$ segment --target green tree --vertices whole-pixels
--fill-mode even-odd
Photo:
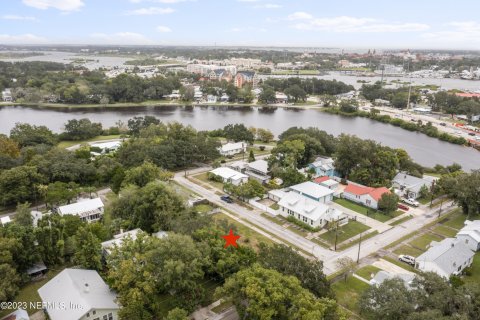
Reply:
[[[147,232],[155,232],[159,230],[171,230],[172,223],[185,210],[184,201],[176,193],[162,183],[158,182],[152,182],[141,188],[132,186],[126,188],[120,193],[120,197],[111,203],[111,207],[114,217],[124,219],[133,228],[140,228]]]
[[[65,126],[65,131],[62,135],[62,137],[68,140],[84,140],[92,138],[101,134],[102,132],[102,127],[101,123],[93,123],[87,118],[77,120],[77,119],[68,120]]]
[[[40,174],[35,166],[19,166],[8,170],[0,171],[0,197],[1,203],[5,206],[32,200],[35,198],[36,193],[35,186],[43,181],[44,177]]]
[[[91,269],[100,270],[102,265],[101,262],[101,253],[102,251],[100,241],[89,229],[87,226],[79,228],[74,238],[76,250],[73,259],[74,262],[82,267],[87,269]]]
[[[274,89],[268,86],[264,86],[263,89],[258,98],[259,101],[263,103],[271,103],[275,102],[276,98],[276,94]]]
[[[256,132],[257,136],[257,139],[265,143],[268,143],[273,140],[274,136],[272,132],[270,130],[261,128],[258,128]]]
[[[160,177],[161,169],[154,164],[148,161],[146,161],[141,165],[130,169],[125,172],[125,177],[122,184],[127,185],[132,184],[139,187],[143,187],[150,182],[155,180]]]
[[[387,214],[394,212],[398,209],[398,204],[399,198],[396,194],[392,193],[388,193],[387,192],[383,193],[379,201],[378,202],[378,208],[382,211]]]
[[[285,94],[291,98],[296,102],[300,101],[298,100],[304,101],[306,100],[307,94],[304,89],[299,86],[300,85],[295,84],[285,89]]]
[[[24,123],[16,123],[14,127],[10,132],[10,138],[18,143],[21,147],[39,145],[37,144],[55,145],[57,142],[57,138],[55,134],[45,126],[36,126]]]
[[[317,298],[326,297],[333,298],[333,293],[328,280],[323,272],[323,263],[317,259],[311,260],[306,258],[285,245],[274,244],[273,246],[269,245],[261,244],[258,256],[259,263],[266,268],[273,269],[285,275],[291,275],[297,277],[300,281],[303,287],[311,291]]]
[[[31,214],[30,203],[26,202],[22,204],[17,204],[17,207],[15,217],[15,223],[16,223],[22,226],[28,227],[32,226],[33,222],[33,218]]]
[[[0,281],[0,302],[10,301],[15,297],[19,290],[20,280],[21,280],[15,269],[8,264],[0,264],[0,273],[2,276],[2,281]]]
[[[249,155],[248,162],[254,162],[255,160],[255,156],[253,150],[250,150]]]
[[[388,279],[379,285],[370,286],[361,296],[358,303],[362,316],[368,319],[408,319],[410,314],[414,313],[415,301],[412,294],[408,290],[402,280],[397,278],[398,279]]]
[[[292,276],[286,276],[274,270],[264,268],[256,264],[249,268],[244,269],[227,279],[224,285],[216,290],[216,297],[233,302],[241,318],[258,319],[346,319],[345,315],[340,311],[335,301],[327,298],[317,298],[306,289],[302,288],[299,280]]]
[[[167,315],[164,319],[167,320],[189,320],[188,313],[183,309],[179,308],[175,308],[171,310],[170,310]]]
[[[244,141],[251,143],[253,143],[254,139],[254,135],[248,129],[245,125],[241,124],[230,124],[226,126],[225,126],[223,130],[224,131],[224,135],[227,139],[235,141],[235,142]]]
[[[353,273],[354,270],[356,266],[356,263],[349,257],[347,256],[339,258],[336,262],[336,267],[337,265],[338,269],[342,271],[344,276],[344,281],[346,282],[347,279],[349,274]]]
[[[470,217],[480,214],[480,198],[478,195],[478,191],[480,187],[480,170],[476,170],[468,174],[464,173],[459,175],[452,181],[453,185],[449,187],[450,189],[451,195],[455,201],[462,209],[464,213]]]

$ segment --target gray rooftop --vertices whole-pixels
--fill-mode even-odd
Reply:
[[[51,305],[47,310],[51,320],[78,320],[88,312],[93,309],[119,309],[119,307],[115,302],[116,296],[107,285],[95,270],[75,269],[69,269],[65,269],[39,289],[38,292],[43,302]],[[70,304],[71,303],[78,307],[72,308],[71,309]],[[65,304],[65,308],[60,307]]]
[[[447,274],[452,274],[457,271],[458,268],[474,256],[474,252],[467,247],[464,243],[454,238],[447,238],[439,242],[432,241],[430,248],[425,252],[416,258],[416,262],[432,262],[434,263]]]
[[[414,176],[408,175],[408,174],[404,172],[399,172],[392,181],[408,189],[417,193],[418,193],[423,185],[430,187],[432,184],[436,179],[436,178],[429,176],[424,176],[423,178],[419,178]]]

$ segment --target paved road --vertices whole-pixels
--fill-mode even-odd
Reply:
[[[336,265],[337,260],[342,257],[349,257],[356,261],[358,253],[358,246],[354,246],[340,252],[336,252],[326,249],[307,239],[296,234],[265,218],[260,215],[261,211],[256,209],[250,210],[236,204],[229,204],[221,201],[215,190],[208,190],[192,182],[184,177],[184,172],[178,172],[174,178],[175,181],[201,195],[213,203],[219,206],[236,213],[249,222],[264,229],[278,238],[292,244],[316,257],[324,262],[324,271],[327,275],[335,272],[338,268]],[[438,208],[429,209],[427,208],[423,213],[417,209],[413,218],[383,232],[376,236],[362,242],[360,252],[360,259],[364,258],[408,234],[420,229],[438,218]],[[455,208],[450,201],[443,205],[443,213],[446,213]],[[209,168],[200,168],[187,172],[191,174],[205,171]]]

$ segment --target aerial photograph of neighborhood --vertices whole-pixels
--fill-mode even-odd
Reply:
[[[304,0],[2,0],[0,6],[0,320],[480,320],[480,2],[473,0],[334,1]]]

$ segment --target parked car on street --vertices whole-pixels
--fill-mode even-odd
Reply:
[[[446,123],[443,122],[439,124],[442,126],[446,126]]]
[[[410,208],[407,206],[403,204],[399,203],[397,206],[398,208],[403,210],[408,211]]]
[[[226,195],[223,195],[219,198],[223,201],[228,203],[232,203],[234,202],[232,198],[230,196]]]
[[[403,198],[402,201],[407,204],[415,207],[417,207],[421,204],[419,202],[413,199],[409,198]]]
[[[411,256],[407,255],[399,255],[399,261],[404,262],[413,266],[415,265],[415,258]]]

